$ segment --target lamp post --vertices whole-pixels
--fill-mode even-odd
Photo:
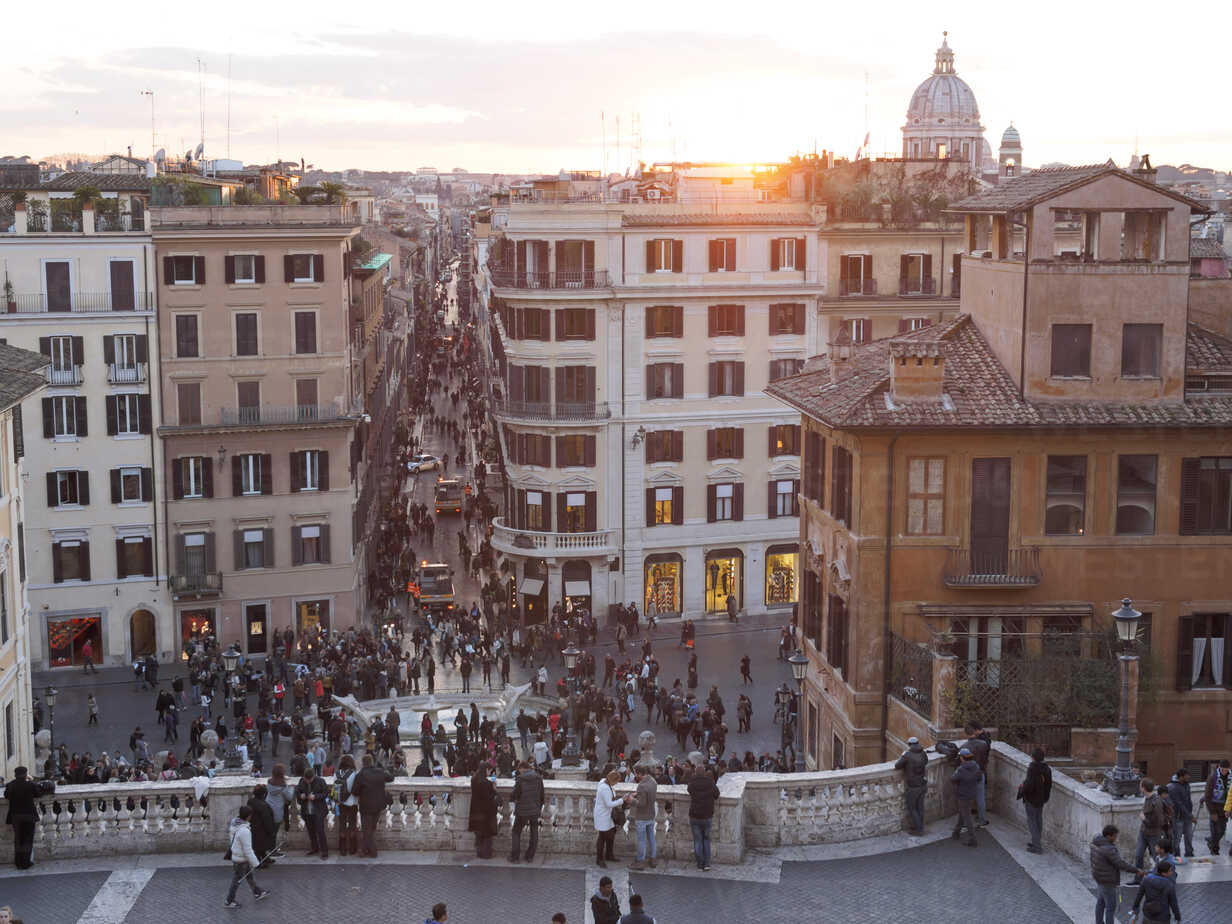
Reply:
[[[797,694],[795,727],[794,732],[795,772],[802,772],[806,769],[802,750],[801,730],[803,711],[803,683],[808,664],[808,658],[798,649],[787,659],[790,664],[793,676],[797,684]]]
[[[233,726],[228,735],[223,760],[223,766],[227,769],[237,769],[243,766],[243,762],[236,745],[235,729]],[[241,658],[241,654],[233,643],[222,655],[227,677],[225,683],[233,689],[233,679],[235,671]],[[232,724],[237,725],[239,720]]]
[[[571,641],[567,648],[562,651],[562,656],[569,674],[569,687],[571,692],[575,694],[577,692],[575,671],[581,652]],[[576,741],[577,730],[570,721],[570,733],[561,760],[562,766],[579,766],[581,762],[579,750]]]
[[[1131,662],[1137,660],[1137,656],[1131,653],[1131,646],[1136,640],[1138,624],[1142,614],[1132,607],[1130,598],[1126,597],[1122,601],[1121,607],[1113,613],[1118,638],[1123,649],[1119,658],[1121,675],[1119,739],[1116,748],[1116,765],[1107,771],[1102,788],[1117,799],[1135,795],[1139,788],[1140,775],[1131,767],[1132,751],[1129,740],[1129,675]]]
[[[54,740],[54,709],[58,694],[57,690],[49,685],[45,688],[44,701],[48,707],[49,717],[49,754],[52,765],[54,777],[58,777],[58,760]]]

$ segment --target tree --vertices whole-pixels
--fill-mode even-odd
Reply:
[[[300,185],[293,190],[294,196],[298,199],[300,204],[309,204],[320,191],[317,187]]]
[[[74,205],[77,209],[81,209],[87,204],[92,205],[103,197],[97,186],[91,185],[82,185],[75,190],[73,194]]]
[[[337,204],[346,202],[346,192],[344,187],[340,183],[326,181],[321,183],[319,187],[319,191],[324,197],[325,204]]]

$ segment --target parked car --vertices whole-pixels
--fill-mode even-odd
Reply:
[[[431,454],[425,453],[418,453],[409,460],[408,465],[408,471],[415,473],[433,470],[439,470],[441,467],[441,460],[437,457]]]

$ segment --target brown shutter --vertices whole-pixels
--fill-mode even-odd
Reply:
[[[206,281],[206,265],[204,256],[194,256],[194,280],[196,285],[204,285]]]
[[[1201,460],[1197,458],[1184,458],[1182,462],[1180,516],[1180,535],[1195,535],[1198,529],[1199,517],[1199,503],[1201,472]]]
[[[647,307],[644,312],[645,334],[645,339],[653,339],[654,335],[654,325],[655,313],[658,309],[655,307]]]
[[[542,531],[547,532],[553,531],[553,523],[552,519],[553,515],[552,494],[548,492],[543,492],[543,507],[544,519]],[[557,527],[561,525],[558,522]]]
[[[175,537],[174,550],[174,573],[178,575],[185,575],[186,547],[185,535],[181,534]]]
[[[800,490],[800,479],[793,479],[791,502],[792,516],[800,516],[799,498]]]
[[[923,284],[924,292],[928,294],[934,294],[929,287],[930,282],[932,278],[932,254],[925,254],[923,257]]]
[[[272,494],[272,454],[263,454],[260,456],[261,462],[261,494]]]
[[[525,396],[524,383],[524,374],[522,366],[510,365],[508,371],[509,383],[508,381],[509,400],[517,402],[523,401]]]
[[[707,460],[714,460],[717,456],[717,431],[714,429],[708,429],[706,433],[707,451]]]
[[[125,543],[124,539],[117,539],[115,542],[117,565],[117,578],[122,579],[128,576],[125,565],[125,556],[124,551]]]
[[[148,467],[142,467],[140,476],[141,492],[142,500],[148,502],[153,500],[152,473],[152,468]]]
[[[292,534],[291,538],[292,544],[292,566],[298,566],[303,564],[302,527],[294,526],[292,529]]]
[[[232,478],[232,496],[239,497],[242,495],[242,474],[241,457],[237,455],[233,455],[231,460]]]
[[[735,458],[739,459],[743,459],[744,455],[744,427],[735,428],[734,440]]]
[[[109,366],[115,362],[114,351],[114,335],[107,335],[103,337],[103,352],[104,364]],[[44,348],[44,344],[49,341],[49,338],[40,338],[40,351],[45,354],[49,351]]]
[[[801,335],[805,334],[806,321],[805,310],[806,306],[803,303],[793,304],[792,329],[794,334]]]
[[[656,256],[655,240],[648,240],[645,246],[646,272],[651,273],[655,272],[657,268],[655,260]]]
[[[726,258],[725,262],[727,267],[733,271],[736,267],[736,238],[725,239],[726,253]]]
[[[1186,691],[1192,689],[1192,670],[1194,627],[1194,616],[1190,614],[1183,614],[1178,617],[1177,654],[1175,681],[1175,688],[1179,691]]]
[[[671,272],[678,273],[682,272],[683,256],[683,240],[672,240],[672,263]]]
[[[708,268],[709,272],[716,272],[719,267],[719,262],[718,249],[723,246],[723,241],[711,239],[708,243]]]
[[[85,581],[91,580],[90,542],[86,541],[81,541],[79,549],[79,553],[81,565],[81,579]]]
[[[717,514],[716,508],[717,506],[717,486],[713,484],[708,484],[706,488],[707,506],[707,522],[711,523],[716,522]]]
[[[59,583],[63,580],[60,543],[54,541],[52,545],[53,569],[53,583]]]
[[[719,363],[715,362],[711,362],[708,367],[709,375],[709,397],[715,397],[718,393]]]
[[[596,321],[594,309],[584,309],[584,323],[585,339],[593,342],[596,338]]]
[[[152,415],[151,398],[147,395],[138,395],[139,426],[139,432],[143,434],[150,434],[152,431]]]
[[[595,242],[592,240],[583,241],[583,259],[584,281],[587,286],[594,285],[595,259]]]
[[[908,278],[909,264],[909,255],[901,255],[900,260],[899,294],[904,294]]]
[[[840,269],[840,294],[844,294],[848,292],[849,281],[848,268],[849,262],[846,255],[841,255],[839,267]]]
[[[875,281],[873,277],[872,254],[866,254],[862,256],[863,266],[863,277],[865,289],[871,294],[875,294]]]
[[[645,367],[646,399],[652,399],[656,397],[655,390],[655,377],[654,375],[656,366],[653,364],[647,364]]]
[[[909,332],[911,328],[911,321],[907,318],[900,318],[898,324],[898,329],[899,333]]]
[[[116,504],[120,503],[122,499],[121,473],[119,469],[111,469],[109,473],[110,488],[111,494],[111,503]]]
[[[734,395],[743,396],[745,392],[745,364],[743,361],[735,362],[734,387]]]
[[[43,433],[45,438],[53,438],[55,434],[54,429],[54,421],[53,398],[42,398],[43,426]]]
[[[546,403],[550,390],[550,376],[551,370],[547,367],[537,367],[536,371],[539,377],[539,395],[543,396],[542,400]]]
[[[672,326],[672,336],[678,338],[683,338],[683,307],[676,306],[669,309]]]
[[[779,239],[773,237],[770,241],[770,265],[771,271],[776,271],[780,269],[780,254]]]
[[[164,277],[164,285],[170,286],[174,284],[174,265],[172,257],[166,256],[163,261]]]
[[[76,436],[83,437],[88,435],[87,405],[87,401],[86,397],[82,396],[75,399],[75,410]]]
[[[707,334],[710,338],[716,336],[718,328],[718,316],[722,306],[708,306],[708,327]]]
[[[670,435],[671,437],[671,460],[679,462],[683,460],[683,431],[672,431]]]
[[[114,395],[107,395],[105,398],[106,422],[107,435],[117,435],[118,431],[118,403],[119,397]]]
[[[594,532],[597,528],[597,492],[588,490],[585,494],[585,528],[587,532]]]
[[[235,257],[227,254],[224,258],[224,275],[225,283],[230,284],[235,284]]]
[[[591,366],[585,366],[583,373],[583,385],[585,400],[593,403],[596,399],[596,368]]]
[[[290,475],[290,489],[293,494],[303,489],[302,466],[304,454],[298,451],[293,451],[289,453]]]
[[[294,280],[294,276],[293,255],[284,255],[284,281],[291,284]]]
[[[330,528],[329,524],[322,524],[320,527],[320,535],[319,539],[320,555],[321,562],[326,563],[332,562],[331,546],[330,539]]]
[[[796,238],[796,270],[803,271],[807,269],[807,238]]]
[[[592,467],[596,466],[596,437],[593,435],[586,435],[583,440],[584,448],[584,465],[588,467]]]
[[[240,571],[245,569],[243,530],[234,530],[233,535],[234,561],[234,570]]]
[[[47,472],[45,476],[47,497],[47,504],[50,509],[59,506],[58,485],[57,472]]]
[[[778,454],[777,448],[776,429],[776,425],[770,425],[767,430],[768,439],[767,450],[767,455],[772,458]]]
[[[555,340],[560,341],[565,340],[565,313],[566,309],[558,309],[554,312],[555,318]]]
[[[214,498],[213,472],[213,462],[209,456],[202,457],[203,487],[202,493],[205,498]]]
[[[777,507],[776,503],[777,489],[777,481],[772,480],[767,483],[767,518],[772,519],[777,518]]]
[[[655,488],[646,488],[645,493],[646,517],[646,526],[650,527],[655,525]]]
[[[141,334],[135,338],[136,352],[136,362],[148,362],[148,335]]]
[[[683,486],[676,486],[672,488],[672,524],[679,525],[683,523]]]
[[[85,506],[90,503],[89,480],[89,475],[88,471],[82,471],[77,471],[78,494],[79,504]]]
[[[742,304],[738,306],[733,306],[736,310],[736,334],[739,336],[744,336],[745,332],[745,308]]]
[[[265,567],[275,567],[274,546],[274,530],[266,527],[263,531],[263,563]],[[326,546],[323,527],[322,546]]]
[[[181,499],[184,497],[183,476],[183,469],[184,461],[180,459],[174,459],[171,463],[173,499]],[[206,468],[209,464],[207,459]]]
[[[262,285],[265,281],[265,255],[256,255],[254,259],[254,282]]]
[[[315,254],[312,256],[313,270],[313,275],[314,281],[319,283],[325,281],[325,273],[324,258],[323,254]]]
[[[733,517],[735,521],[743,521],[744,497],[744,483],[735,483],[733,486]]]

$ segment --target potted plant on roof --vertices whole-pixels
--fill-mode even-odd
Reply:
[[[3,289],[8,313],[16,313],[17,308],[13,285],[6,272]]]

